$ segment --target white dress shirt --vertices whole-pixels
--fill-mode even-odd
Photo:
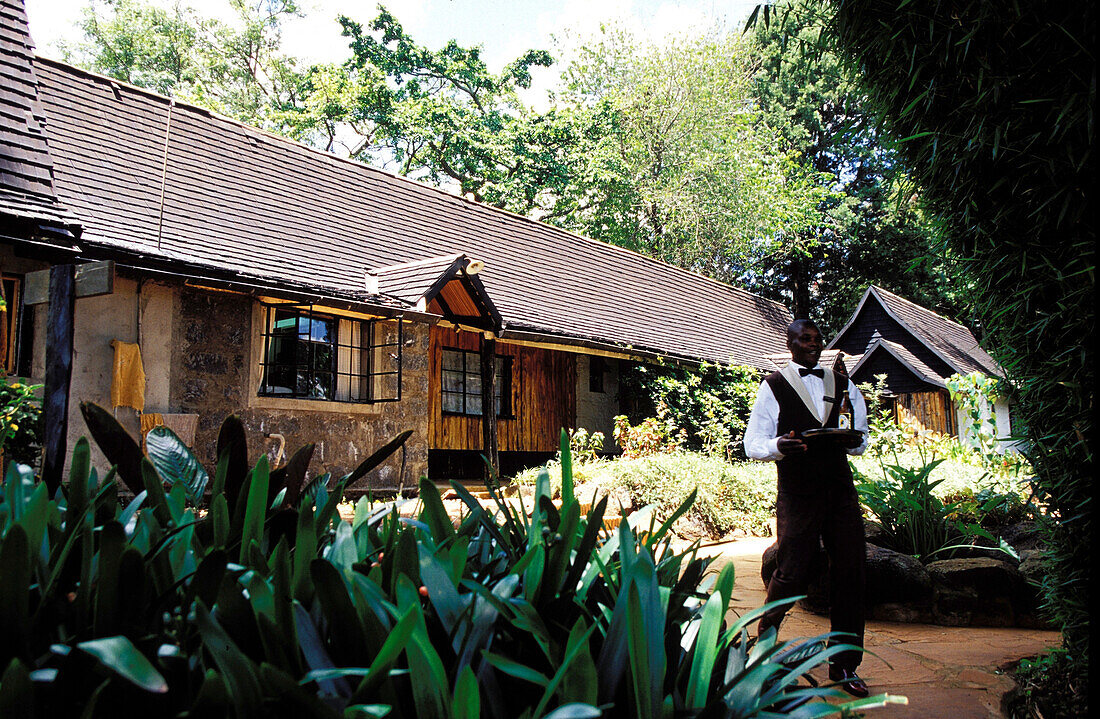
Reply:
[[[763,461],[775,461],[785,457],[778,449],[778,431],[779,405],[769,385],[764,381],[760,387],[748,421],[744,441],[745,454],[751,459]],[[867,446],[868,429],[867,414],[865,399],[849,378],[848,383],[848,391],[853,410],[854,428],[863,432],[863,441],[858,447],[845,449],[849,455],[861,455]],[[823,417],[825,413],[824,386],[823,379],[811,374],[800,377],[810,396],[816,403],[818,415]]]

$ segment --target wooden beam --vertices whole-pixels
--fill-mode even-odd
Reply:
[[[481,333],[480,340],[481,388],[482,404],[482,445],[485,455],[488,459],[492,469],[491,474],[499,477],[500,464],[499,457],[497,415],[495,404],[495,357],[496,341]],[[486,478],[490,479],[490,472],[487,466],[486,471]]]
[[[67,447],[67,422],[73,352],[75,292],[74,266],[70,264],[52,266],[50,273],[48,319],[47,326],[45,380],[43,407],[43,424],[44,428],[42,476],[51,497],[61,484]]]

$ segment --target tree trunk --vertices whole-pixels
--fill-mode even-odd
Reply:
[[[794,319],[810,319],[810,274],[807,268],[808,261],[804,258],[796,258],[791,261],[789,274],[791,282],[792,300],[792,312]]]
[[[490,461],[485,473],[487,481],[498,476],[500,468],[499,462],[497,414],[495,404],[495,339],[490,339],[483,333],[480,338],[481,391],[482,401],[482,443],[484,455]]]
[[[73,350],[75,295],[74,266],[70,264],[52,266],[50,273],[48,320],[47,326],[45,380],[43,407],[43,424],[44,428],[42,476],[51,497],[61,484],[67,445],[67,424]]]

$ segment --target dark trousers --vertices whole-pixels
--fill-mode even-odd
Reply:
[[[777,567],[768,584],[767,595],[768,602],[805,594],[819,550],[819,539],[823,543],[829,559],[831,581],[830,594],[831,631],[848,633],[855,636],[839,638],[831,643],[847,643],[862,647],[864,636],[864,565],[865,555],[864,526],[855,490],[849,487],[832,494],[793,494],[780,491],[777,498]],[[862,651],[846,651],[835,655],[832,664],[853,671],[862,660]],[[790,604],[765,613],[760,623],[760,633],[771,627],[778,628]]]

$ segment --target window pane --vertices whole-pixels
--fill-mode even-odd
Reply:
[[[275,310],[274,332],[285,334],[294,334],[296,330],[298,319],[296,314],[285,310]]]
[[[282,337],[272,337],[270,340],[268,359],[269,364],[278,364],[291,365],[295,363],[295,359],[294,352],[296,343],[293,339]]]
[[[461,413],[463,410],[463,397],[461,393],[443,392],[442,399],[442,407],[443,411]]]
[[[442,387],[444,392],[451,392],[462,393],[464,389],[464,380],[465,376],[463,373],[445,370],[442,374]]]
[[[443,368],[446,370],[463,371],[463,354],[460,352],[444,350],[443,353]]]
[[[480,416],[482,413],[482,404],[480,395],[474,396],[467,395],[466,402],[466,414],[471,415]]]
[[[280,366],[276,365],[267,367],[267,373],[265,379],[266,391],[277,394],[290,394],[294,391],[295,379],[295,373],[292,367]]]
[[[467,394],[474,395],[480,397],[482,384],[480,375],[472,374],[467,374],[466,379],[467,385],[466,390]]]
[[[333,366],[334,348],[330,345],[314,343],[313,348],[312,369],[319,370],[331,370]]]
[[[330,373],[316,373],[312,379],[310,396],[319,398],[332,399],[334,396],[334,376]]]
[[[331,320],[312,318],[312,330],[309,338],[316,342],[334,343],[335,339],[334,322]]]

